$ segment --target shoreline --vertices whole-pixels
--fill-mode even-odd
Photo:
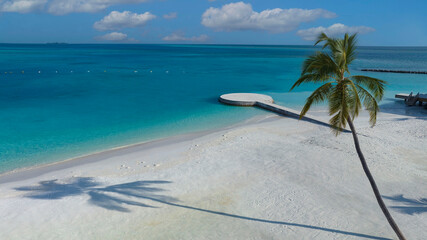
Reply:
[[[140,142],[107,149],[79,156],[49,163],[40,164],[27,167],[18,168],[13,170],[0,173],[0,184],[2,184],[30,179],[51,172],[97,162],[107,158],[109,158],[123,154],[145,150],[177,143],[190,141],[214,133],[224,131],[235,128],[252,125],[257,123],[277,120],[277,117],[281,117],[281,116],[266,112],[265,114],[252,117],[242,122],[236,123],[231,125],[209,130],[193,132],[169,136],[167,137]]]
[[[86,154],[49,163],[43,163],[27,167],[23,167],[0,173],[0,184],[29,179],[51,172],[78,166],[97,162],[107,158],[117,156],[131,152],[135,152],[165,146],[182,142],[186,142],[200,138],[211,134],[264,122],[273,121],[288,117],[275,113],[266,110],[261,108],[256,108],[260,111],[265,113],[248,118],[244,121],[221,127],[208,130],[184,133],[135,143],[106,149]],[[385,111],[380,112],[380,114],[389,114],[394,115],[409,114],[408,116],[423,118],[427,118],[421,111],[424,111],[422,109],[414,108],[409,108],[400,109],[403,104],[390,103],[392,107]],[[326,110],[324,106],[314,106],[310,112],[320,118],[325,117],[324,114]],[[380,105],[381,109],[384,107],[388,108],[387,104],[385,105]]]
[[[138,239],[142,236],[146,239],[297,239],[390,239],[394,236],[375,200],[354,148],[354,143],[351,134],[344,133],[336,138],[328,128],[307,122],[275,115],[266,115],[227,128],[159,140],[96,154],[85,158],[58,163],[51,167],[42,167],[14,174],[0,185],[0,235],[6,239],[119,239]],[[355,122],[360,138],[361,146],[373,175],[391,213],[409,239],[418,239],[426,234],[427,214],[420,205],[427,192],[427,152],[424,146],[427,141],[425,129],[427,118],[381,113],[376,128],[369,127],[368,116],[363,112]]]

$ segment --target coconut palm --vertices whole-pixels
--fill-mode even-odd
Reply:
[[[335,134],[338,135],[348,124],[351,130],[356,150],[361,162],[364,171],[369,180],[377,201],[386,218],[393,229],[400,239],[405,239],[389,212],[383,201],[379,191],[360,148],[358,137],[353,122],[354,118],[358,116],[359,112],[363,105],[369,112],[371,126],[375,125],[377,114],[379,110],[377,101],[383,98],[385,81],[367,76],[357,75],[354,76],[350,75],[349,66],[356,58],[356,34],[351,35],[345,34],[343,39],[331,38],[324,33],[319,35],[315,45],[324,42],[323,49],[327,48],[330,51],[319,51],[309,57],[304,61],[301,76],[292,87],[291,90],[304,83],[319,83],[323,84],[308,97],[299,117],[301,118],[305,115],[310,108],[312,104],[327,101],[329,107],[330,123]]]

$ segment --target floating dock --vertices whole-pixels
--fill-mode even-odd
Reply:
[[[233,93],[229,94],[225,94],[220,96],[218,100],[222,103],[229,105],[240,106],[253,106],[258,107],[286,116],[294,118],[300,119],[300,114],[298,111],[275,104],[273,98],[267,95],[250,93]],[[329,123],[319,120],[312,116],[306,115],[301,119],[303,120],[329,127],[333,127]],[[347,129],[343,131],[348,132]]]

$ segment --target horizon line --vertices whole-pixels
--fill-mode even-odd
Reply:
[[[199,45],[204,46],[202,45],[223,46],[294,46],[315,47],[319,47],[309,44],[259,44],[237,43],[128,43],[124,42],[118,43],[78,43],[56,42],[32,43],[31,42],[25,43],[10,43],[4,42],[0,44],[1,45],[13,45],[11,44],[20,45]],[[414,47],[418,48],[427,47],[427,45],[423,46],[411,45],[358,45],[358,47]]]

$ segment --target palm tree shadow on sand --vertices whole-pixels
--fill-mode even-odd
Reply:
[[[423,198],[417,199],[405,198],[401,193],[400,195],[390,196],[382,196],[385,198],[391,200],[396,204],[398,204],[401,206],[392,206],[391,208],[395,209],[400,212],[403,213],[411,215],[427,213],[427,198]]]
[[[25,197],[36,199],[46,199],[53,200],[71,196],[86,195],[90,197],[88,201],[90,204],[110,210],[125,212],[129,212],[130,210],[124,206],[129,205],[154,208],[154,206],[130,199],[135,199],[142,200],[146,199],[158,202],[176,202],[178,199],[158,194],[158,192],[165,191],[161,188],[151,186],[170,183],[169,181],[137,181],[128,183],[106,186],[106,187],[95,181],[90,177],[77,177],[79,178],[74,178],[70,181],[62,183],[57,180],[41,181],[38,186],[28,186],[16,188],[16,190],[29,192]]]
[[[166,205],[188,209],[238,219],[263,223],[275,224],[291,226],[323,231],[370,239],[379,239],[384,240],[389,238],[379,237],[365,234],[357,233],[334,229],[303,224],[289,222],[268,220],[243,216],[222,212],[194,207],[180,204],[178,199],[160,194],[164,189],[154,186],[173,183],[169,181],[137,181],[121,184],[105,186],[97,182],[91,177],[79,177],[73,178],[68,181],[60,182],[56,179],[54,180],[42,181],[36,186],[26,186],[15,188],[16,190],[27,192],[25,197],[35,199],[55,200],[68,197],[89,195],[88,203],[109,210],[124,212],[131,212],[125,205],[142,207],[157,208],[157,207],[147,203],[143,203],[142,201],[161,203]]]

